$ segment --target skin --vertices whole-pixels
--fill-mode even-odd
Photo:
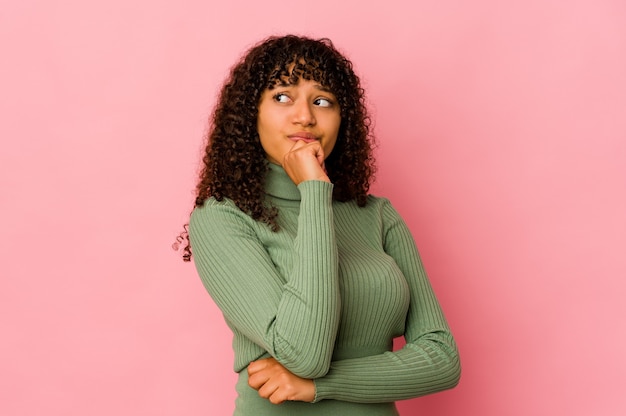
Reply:
[[[261,97],[258,110],[257,128],[262,146],[269,161],[282,166],[296,185],[306,180],[319,180],[330,182],[324,168],[324,160],[332,151],[336,143],[341,121],[340,108],[334,95],[327,89],[315,81],[300,80],[296,85],[280,85],[271,90],[265,90]]]
[[[330,182],[324,168],[324,161],[332,151],[336,143],[341,120],[340,109],[335,96],[319,83],[301,79],[297,85],[280,85],[271,90],[265,90],[261,97],[258,110],[257,128],[262,146],[269,161],[282,166],[293,182],[297,185],[306,180],[317,180]],[[313,380],[301,378],[293,374],[273,358],[269,358],[251,362],[248,367],[248,384],[258,391],[259,395],[274,404],[279,404],[285,401],[297,401],[312,402],[315,397],[315,385]]]

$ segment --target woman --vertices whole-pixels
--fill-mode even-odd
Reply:
[[[294,36],[272,37],[251,48],[231,72],[214,111],[189,228],[189,243],[185,249],[185,260],[194,259],[199,275],[233,332],[234,370],[239,373],[235,415],[398,415],[394,401],[416,397],[456,386],[461,373],[456,345],[427,278],[408,228],[388,200],[368,195],[370,180],[374,172],[369,125],[362,88],[350,62],[327,41]],[[393,338],[404,335],[407,345],[392,353]]]

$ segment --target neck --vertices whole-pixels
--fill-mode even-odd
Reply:
[[[270,162],[268,172],[267,171],[265,186],[266,194],[277,198],[289,200],[300,200],[300,192],[294,182],[290,178],[281,166]]]

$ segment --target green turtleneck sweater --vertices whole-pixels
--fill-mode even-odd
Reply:
[[[333,184],[320,181],[306,181],[296,186],[280,166],[270,164],[265,186],[267,202],[278,208],[279,232],[272,232],[266,224],[255,221],[227,199],[220,202],[211,198],[193,212],[190,221],[190,237],[196,266],[203,283],[233,332],[234,368],[240,374],[236,415],[326,414],[396,415],[393,401],[415,397],[454,387],[460,376],[459,358],[455,343],[423,268],[412,237],[404,222],[386,199],[370,196],[365,207],[359,207],[353,202],[337,202],[332,199]],[[247,383],[246,367],[251,361],[271,355],[295,374],[316,381],[316,403],[289,402],[276,406],[261,398]],[[402,349],[392,352],[393,338],[403,335],[407,343]]]

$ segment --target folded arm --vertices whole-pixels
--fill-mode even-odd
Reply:
[[[322,376],[328,371],[339,321],[340,303],[337,275],[337,253],[332,214],[332,184],[319,181],[308,181],[300,186],[302,197],[292,269],[287,276],[281,276],[257,234],[259,227],[264,227],[239,210],[232,202],[207,200],[204,207],[194,210],[190,222],[190,237],[196,266],[203,283],[231,326],[261,347],[292,372],[302,377],[313,378]]]

